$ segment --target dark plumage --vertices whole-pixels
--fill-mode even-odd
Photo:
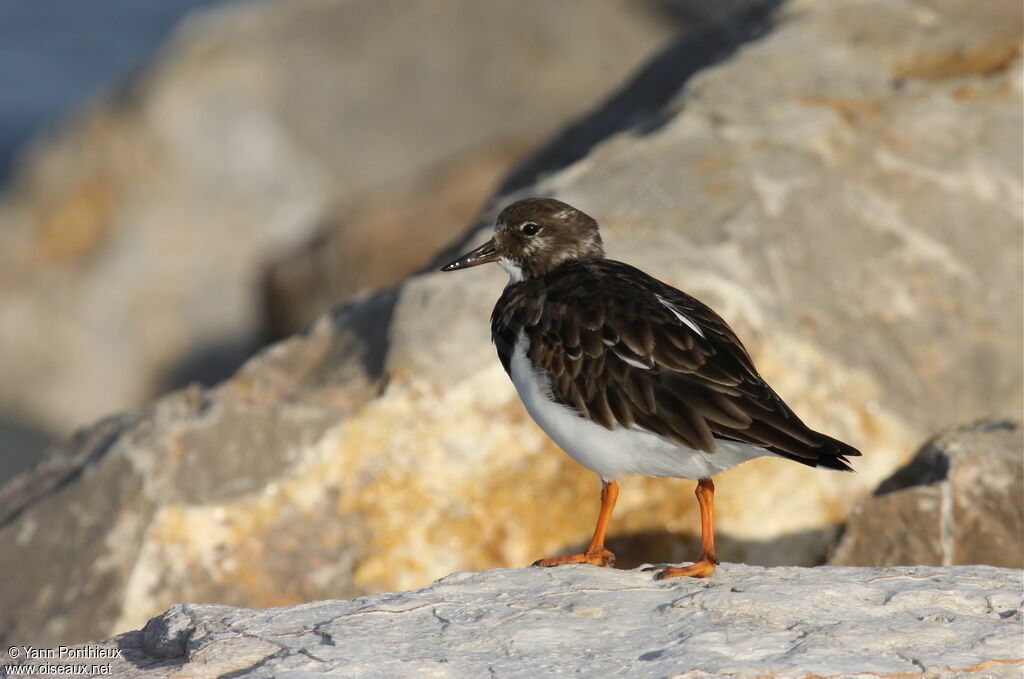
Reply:
[[[743,345],[726,323],[706,305],[626,264],[610,259],[566,262],[541,278],[528,279],[506,288],[491,315],[492,336],[506,372],[518,334],[524,331],[530,340],[529,359],[537,369],[551,376],[552,397],[606,428],[638,426],[671,439],[688,448],[714,453],[716,438],[759,445],[782,456],[809,465],[849,471],[847,456],[858,456],[859,452],[842,442],[809,429],[758,374]],[[678,308],[701,329],[702,336],[676,317],[659,298]]]

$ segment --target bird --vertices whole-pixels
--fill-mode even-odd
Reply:
[[[809,428],[758,373],[748,351],[726,321],[704,303],[626,263],[606,258],[597,221],[577,208],[551,197],[532,197],[513,202],[498,214],[490,240],[442,267],[446,273],[497,261],[509,277],[489,321],[497,354],[529,415],[560,448],[583,466],[597,473],[601,483],[601,505],[593,537],[585,552],[537,560],[533,565],[547,567],[569,564],[614,565],[615,556],[605,545],[607,527],[619,493],[618,481],[626,475],[695,479],[701,530],[701,551],[698,560],[687,566],[651,566],[656,578],[710,577],[719,563],[714,544],[714,475],[757,457],[775,457],[818,468],[852,472],[848,458],[862,454],[850,445]]]

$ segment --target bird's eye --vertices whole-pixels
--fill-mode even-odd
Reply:
[[[539,232],[540,228],[537,224],[530,222],[521,225],[521,231],[524,235],[531,236],[535,235]]]

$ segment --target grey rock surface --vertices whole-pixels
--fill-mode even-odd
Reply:
[[[115,677],[146,677],[494,677],[498,679],[537,677],[928,677],[932,679],[1019,677],[1023,664],[1021,571],[985,567],[860,569],[854,568],[764,568],[725,564],[708,580],[653,581],[650,573],[583,566],[456,573],[417,591],[383,594],[350,601],[325,601],[258,611],[210,605],[180,604],[148,623],[143,631],[126,633],[97,646],[120,649],[124,658],[111,666]]]
[[[859,503],[852,511],[843,536],[829,563],[842,566],[882,566],[916,564],[943,565],[984,563],[1013,568],[1024,567],[1024,434],[1019,421],[982,421],[939,435],[923,447],[909,464],[884,481],[872,496]]]
[[[767,19],[746,12],[682,38],[647,66],[611,100],[523,163],[488,212],[523,194],[555,195],[599,219],[609,252],[710,303],[735,327],[765,377],[809,424],[862,448],[856,474],[832,474],[776,460],[757,460],[717,477],[716,518],[722,559],[764,565],[820,564],[852,506],[910,458],[921,442],[952,423],[1017,414],[1022,402],[1021,93],[1021,61],[1017,53],[1020,6],[1002,2],[874,1],[852,5],[821,0],[793,0]],[[527,417],[489,344],[487,318],[506,279],[500,270],[482,268],[456,274],[424,273],[318,321],[311,330],[266,349],[217,389],[186,391],[90,428],[65,442],[51,463],[0,492],[0,572],[13,574],[0,589],[0,637],[15,643],[67,643],[133,629],[177,601],[260,607],[415,588],[453,571],[515,566],[575,549],[589,538],[596,510],[595,478],[556,449]],[[675,480],[626,479],[609,531],[620,565],[693,558],[698,521],[691,485]],[[484,238],[481,227],[453,248]]]
[[[88,638],[121,615],[117,601],[128,586],[146,532],[160,506],[197,502],[225,502],[268,485],[352,405],[311,383],[303,394],[315,403],[289,398],[289,390],[304,382],[304,368],[315,373],[334,351],[351,356],[346,333],[334,334],[328,342],[320,332],[279,345],[264,361],[282,368],[280,378],[272,368],[255,380],[242,371],[219,398],[194,387],[163,399],[155,407],[110,418],[61,442],[31,473],[15,478],[0,491],[0,523],[8,528],[12,549],[0,558],[0,568],[8,577],[3,588],[6,610],[25,610],[25,616],[3,616],[0,634],[53,640]],[[286,541],[304,554],[300,563],[278,556],[269,566],[280,577],[306,567],[318,552],[322,535],[311,529],[304,535],[289,529]],[[347,396],[355,398],[362,375],[353,368],[334,374],[348,385]],[[328,513],[325,521],[334,520],[334,529],[356,534],[359,528]],[[304,344],[315,344],[314,350],[303,346],[302,362],[289,360],[288,350]],[[333,550],[329,557],[345,564],[344,556]],[[217,449],[212,460],[197,451]],[[315,381],[322,380],[327,371],[320,369]],[[78,570],[89,563],[88,574]],[[356,319],[349,330],[360,327]]]
[[[358,197],[393,183],[423,181],[456,156],[511,143],[535,143],[601,101],[605,94],[674,35],[680,25],[644,3],[619,0],[592,5],[584,0],[481,3],[470,0],[433,0],[428,3],[382,3],[375,0],[291,0],[287,2],[231,2],[190,16],[138,76],[99,96],[61,128],[37,142],[15,171],[0,203],[0,412],[58,435],[198,379],[209,385],[226,377],[265,340],[261,278],[268,263],[304,246],[322,227],[347,214]],[[468,220],[453,219],[412,233],[427,236],[415,261],[395,260],[392,269],[368,281],[389,283],[421,266],[444,241],[467,227]],[[337,267],[358,268],[368,257],[357,236]],[[468,201],[475,211],[492,188],[484,183]],[[378,223],[346,223],[346,229],[374,229]]]

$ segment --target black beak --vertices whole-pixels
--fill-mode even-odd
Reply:
[[[441,271],[452,271],[471,267],[486,263],[497,261],[500,257],[494,239],[492,238],[484,244],[460,257],[441,268]]]

